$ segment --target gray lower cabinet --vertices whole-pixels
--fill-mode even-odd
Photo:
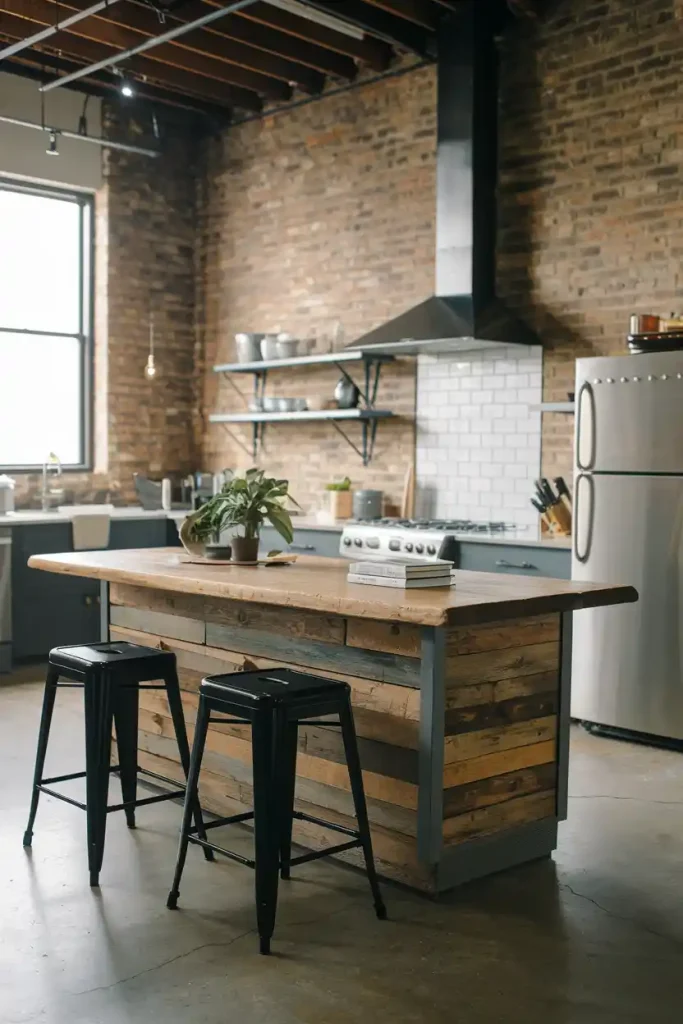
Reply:
[[[14,525],[12,535],[12,648],[13,660],[44,657],[55,646],[98,641],[100,637],[100,581],[49,573],[28,568],[27,561],[32,554],[65,552],[72,549],[71,523]],[[164,518],[140,520],[112,519],[109,548],[159,547],[179,543],[175,525]]]
[[[569,579],[571,575],[571,553],[570,549],[552,548],[545,546],[517,546],[506,544],[476,543],[461,542],[460,547],[460,555],[458,568],[477,571],[506,573],[512,575],[532,575],[563,579]]]

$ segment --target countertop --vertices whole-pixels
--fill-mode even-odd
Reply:
[[[408,590],[348,583],[348,560],[301,556],[295,564],[276,567],[253,567],[199,564],[188,561],[188,556],[174,547],[130,550],[78,552],[31,556],[29,567],[60,573],[177,592],[381,620],[410,622],[423,625],[466,624],[635,601],[639,597],[633,587],[606,585],[458,570],[455,574],[456,587],[427,590]]]
[[[548,538],[539,534],[536,530],[519,528],[492,535],[465,533],[454,535],[460,542],[508,545],[530,547],[541,547],[553,550],[571,550],[571,538]],[[47,512],[39,510],[21,510],[0,516],[0,526],[58,523],[69,522],[71,517],[68,512],[60,512],[55,509]],[[162,519],[167,518],[177,521],[183,520],[190,510],[186,509],[158,510],[145,510],[138,506],[114,507],[110,514],[113,519]],[[349,521],[318,520],[312,516],[292,516],[294,530],[315,530],[341,534],[344,527]],[[269,523],[265,523],[265,528],[271,528]]]
[[[68,511],[59,511],[55,509],[47,511],[27,509],[0,515],[0,526],[28,525],[62,523],[69,523],[72,517]],[[151,519],[170,519],[177,520],[184,519],[189,510],[185,509],[160,510],[146,510],[138,506],[126,506],[124,507],[115,507],[108,513],[112,519],[128,519],[132,520]],[[83,512],[83,506],[78,506],[79,510]]]

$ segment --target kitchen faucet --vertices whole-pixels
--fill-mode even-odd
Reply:
[[[61,477],[62,473],[62,468],[60,459],[54,452],[50,452],[47,460],[43,463],[42,472],[42,486],[41,503],[43,511],[48,511],[50,507],[50,498],[53,493],[63,496],[63,491],[48,489],[48,474],[52,470],[57,478]]]

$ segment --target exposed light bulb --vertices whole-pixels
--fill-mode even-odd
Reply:
[[[149,353],[145,368],[145,375],[148,380],[152,380],[156,374],[156,370],[154,352],[154,320],[153,315],[150,315],[149,328]]]
[[[130,81],[124,79],[120,87],[121,95],[127,98],[132,98],[135,94],[135,90],[133,86]]]
[[[52,131],[49,134],[49,144],[46,150],[46,155],[59,155],[58,148],[57,137],[56,132]]]

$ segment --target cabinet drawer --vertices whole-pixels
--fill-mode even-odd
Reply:
[[[565,579],[569,579],[571,574],[571,550],[549,550],[545,548],[532,546],[518,546],[465,542],[460,544],[459,568],[463,569],[486,572],[499,572],[514,575],[527,575]]]
[[[334,531],[307,529],[295,529],[293,542],[288,546],[281,536],[272,528],[268,527],[261,530],[260,549],[261,554],[265,554],[271,550],[289,551],[299,554],[323,557],[338,557],[339,553],[340,532]]]

